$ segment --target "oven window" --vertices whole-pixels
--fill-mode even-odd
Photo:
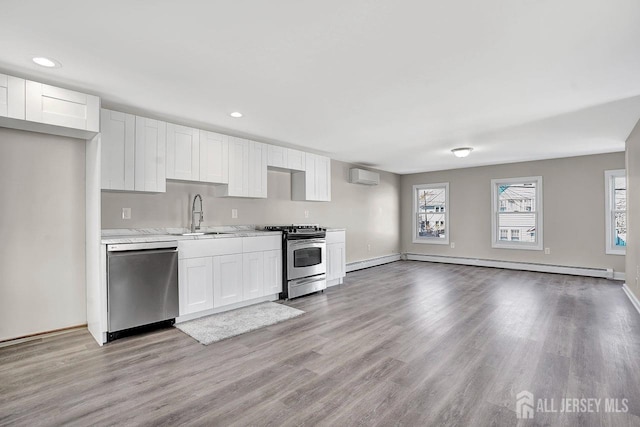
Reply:
[[[321,264],[322,258],[322,249],[318,247],[314,247],[310,248],[299,249],[294,251],[294,267],[296,268],[313,266],[316,265]]]

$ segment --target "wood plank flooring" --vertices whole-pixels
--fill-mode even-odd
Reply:
[[[640,317],[626,297],[617,281],[474,267],[403,261],[348,274],[345,285],[286,303],[307,312],[301,317],[205,347],[174,327],[117,341],[99,348],[85,329],[0,349],[0,425],[172,425],[249,425],[404,426],[447,425],[505,426],[522,425],[613,426],[640,425]],[[628,398],[628,413],[536,413],[533,420],[518,420],[515,411],[515,394],[526,389],[537,398]]]

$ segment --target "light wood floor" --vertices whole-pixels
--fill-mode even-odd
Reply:
[[[640,318],[617,283],[599,279],[417,262],[398,262],[349,274],[344,286],[287,303],[306,311],[305,316],[205,347],[174,328],[116,341],[100,348],[85,330],[0,349],[0,425],[8,425],[326,425],[341,426],[354,425],[573,425],[640,425]],[[537,414],[527,422],[515,418],[515,394],[528,389],[538,398],[590,397],[628,398],[629,413],[561,414]]]

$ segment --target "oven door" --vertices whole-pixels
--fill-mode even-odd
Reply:
[[[326,239],[301,239],[299,240],[291,240],[287,241],[287,280],[291,280],[326,273]]]

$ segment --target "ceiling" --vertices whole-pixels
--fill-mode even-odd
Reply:
[[[340,159],[398,173],[406,173],[624,150],[624,141],[640,117],[640,5],[637,0],[498,0],[445,2],[432,0],[218,1],[108,1],[67,0],[63,2],[3,0],[0,17],[0,70],[101,95],[103,105],[259,140],[308,149]],[[44,70],[30,61],[37,54],[60,60],[62,68]],[[475,149],[467,159],[455,158],[449,151],[458,146],[471,146]],[[233,120],[228,113],[241,111],[245,117]]]

